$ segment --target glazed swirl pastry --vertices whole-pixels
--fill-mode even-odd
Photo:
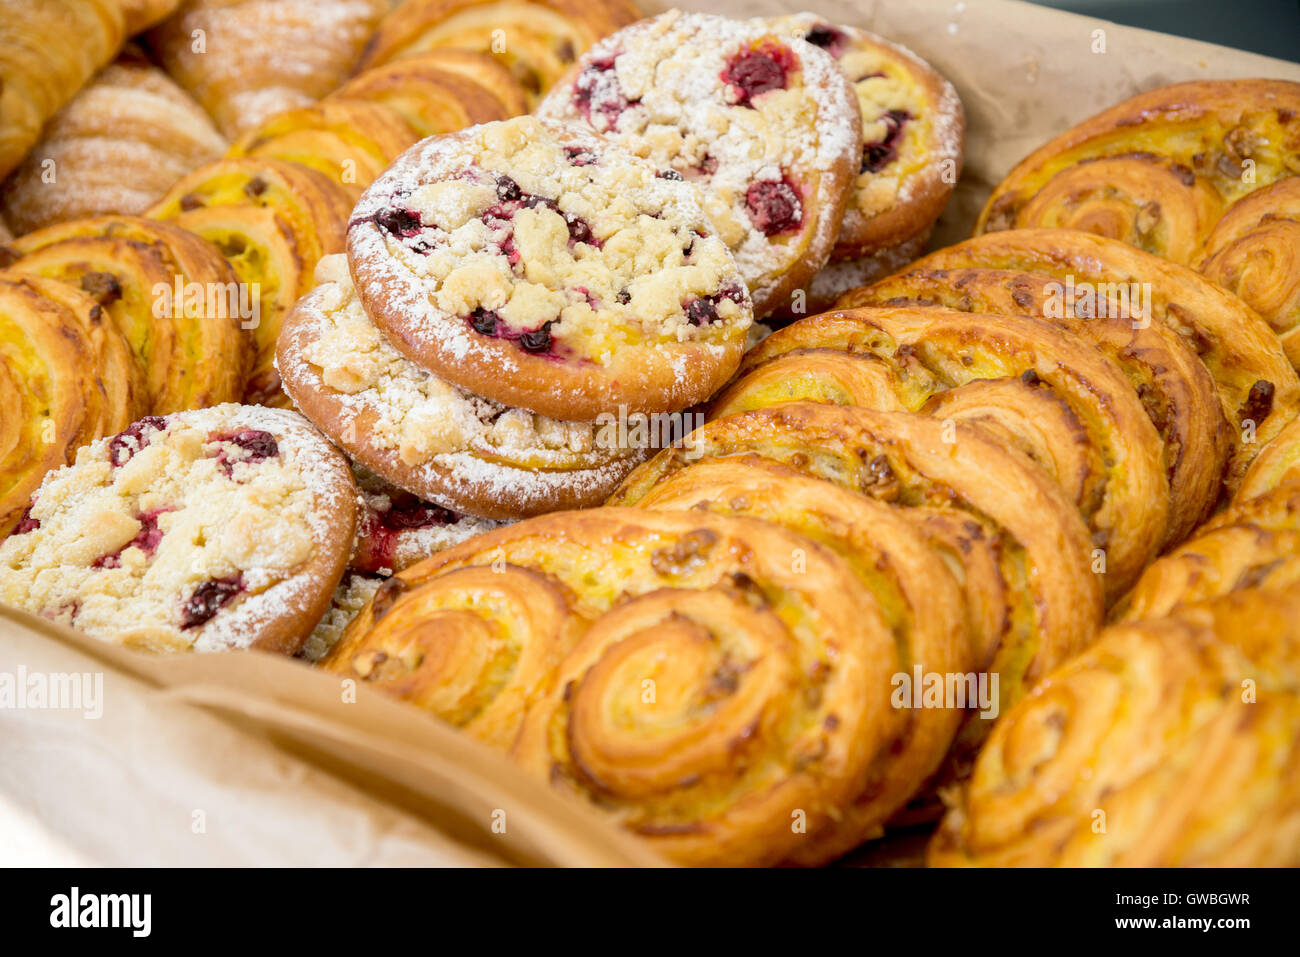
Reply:
[[[1226,80],[1183,83],[1153,89],[1104,111],[1056,137],[1025,159],[996,187],[977,224],[976,233],[1014,228],[1070,226],[1127,242],[1182,264],[1188,264],[1225,207],[1251,191],[1300,172],[1300,84],[1274,80]]]
[[[769,522],[707,514],[607,508],[538,518],[481,536],[401,573],[379,590],[324,664],[332,670],[369,679],[435,706],[435,712],[499,743],[514,740],[512,754],[528,771],[608,815],[678,863],[733,865],[778,863],[808,839],[832,823],[895,735],[901,717],[889,705],[889,680],[899,661],[884,614],[848,563],[832,550]]]
[[[785,303],[826,262],[836,242],[861,152],[861,114],[851,86],[831,55],[813,45],[752,22],[672,11],[629,27],[598,43],[537,107],[539,116],[582,125],[698,186],[705,210],[736,258],[760,318]]]
[[[631,0],[404,0],[387,13],[367,45],[360,68],[364,69],[430,51],[451,48],[490,53],[505,65],[530,97],[530,106],[557,81],[572,64],[593,42],[642,18]]]
[[[630,475],[610,501],[612,505],[638,504],[677,472],[693,464],[740,455],[758,458],[901,507],[954,568],[962,569],[977,663],[989,672],[999,674],[1001,702],[1006,706],[1048,669],[1085,645],[1099,626],[1102,603],[1101,576],[1093,573],[1088,533],[1077,512],[1048,474],[1026,457],[979,427],[903,412],[882,412],[855,407],[797,403],[735,415],[707,423],[674,447],[661,452]],[[949,776],[959,776],[986,732],[987,721],[968,721],[949,759]]]
[[[1052,672],[996,726],[972,776],[931,843],[931,866],[1295,866],[1300,864],[1300,692],[1300,606],[1294,592],[1251,590],[1183,609],[1169,619],[1119,625],[1107,630],[1088,650]]]
[[[257,325],[252,329],[257,352],[244,396],[246,402],[277,405],[285,402],[273,364],[277,337],[288,309],[312,288],[313,269],[323,256],[342,252],[351,205],[347,191],[321,174],[293,163],[268,159],[227,159],[202,167],[179,181],[147,213],[156,219],[168,220],[216,245],[250,293],[256,289]]]
[[[1115,240],[1074,230],[1027,229],[991,233],[929,254],[914,264],[916,270],[980,268],[1036,272],[1057,280],[1053,298],[1061,304],[1106,284],[1108,294],[1119,294],[1123,318],[1137,325],[1162,324],[1174,330],[1193,348],[1216,382],[1224,414],[1232,430],[1232,443],[1225,480],[1229,491],[1234,490],[1259,448],[1281,430],[1300,411],[1300,382],[1275,336],[1258,315],[1237,298],[1188,269]]]
[[[710,407],[713,417],[799,400],[828,401],[879,409],[917,412],[980,424],[1043,465],[1076,504],[1104,554],[1108,596],[1117,597],[1129,588],[1166,539],[1170,502],[1161,440],[1132,387],[1116,368],[1087,343],[1050,324],[1025,317],[975,315],[936,308],[866,307],[811,317],[776,332],[747,354],[737,379]]]
[[[1290,424],[1263,448],[1247,472],[1237,492],[1237,501],[1245,501],[1284,485],[1300,482],[1300,419]]]
[[[1292,365],[1300,368],[1300,193],[1300,178],[1292,176],[1249,194],[1231,206],[1207,237],[1200,252],[1198,270],[1210,280],[1235,293],[1266,319],[1280,338]]]
[[[886,306],[938,306],[970,312],[1015,316],[1026,315],[1044,319],[1099,348],[1128,379],[1162,440],[1171,498],[1168,543],[1181,541],[1208,516],[1219,497],[1229,450],[1230,432],[1213,378],[1190,344],[1167,324],[1136,324],[1126,316],[1128,290],[1079,287],[1072,301],[1062,295],[1059,281],[1046,274],[998,269],[915,269],[895,275],[841,296],[835,307]]]
[[[149,408],[155,415],[234,400],[242,395],[252,353],[251,340],[241,327],[247,313],[234,272],[212,244],[174,225],[132,217],[105,217],[68,222],[23,236],[12,245],[21,258],[12,267],[18,271],[65,281],[94,297],[126,339],[144,371]]]

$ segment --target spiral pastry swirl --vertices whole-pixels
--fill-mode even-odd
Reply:
[[[1166,539],[1170,501],[1161,440],[1130,384],[1095,348],[1053,325],[1030,318],[967,314],[938,308],[866,307],[807,318],[775,333],[747,354],[736,382],[718,398],[711,411],[718,416],[803,398],[820,399],[837,393],[849,404],[924,413],[981,424],[1044,465],[1080,509],[1096,543],[1107,551],[1107,592],[1116,598],[1129,588]],[[861,366],[866,372],[844,371],[845,364]],[[858,387],[863,377],[871,380],[864,391]]]
[[[1244,477],[1236,496],[1236,501],[1246,501],[1264,494],[1281,486],[1300,483],[1300,420],[1292,422],[1261,450]]]
[[[1162,440],[1171,498],[1168,544],[1181,541],[1207,517],[1219,496],[1229,449],[1229,427],[1212,377],[1191,346],[1172,327],[1157,323],[1138,328],[1124,316],[1123,303],[1114,291],[1080,290],[1073,301],[1060,296],[1059,282],[1045,274],[1000,269],[960,268],[956,269],[920,269],[900,273],[842,295],[835,305],[839,309],[871,305],[900,306],[938,306],[962,311],[1040,317],[1099,348],[1128,379]]]
[[[511,753],[527,770],[617,820],[674,861],[691,864],[762,864],[779,862],[837,818],[903,720],[887,703],[898,654],[884,615],[847,562],[833,551],[770,522],[698,513],[605,508],[536,518],[466,541],[394,576],[350,626],[326,666],[350,668],[439,708],[439,712],[502,741],[519,724]],[[525,655],[539,661],[570,640],[574,628],[578,636],[549,678],[517,673]]]
[[[1088,650],[1054,670],[996,726],[970,778],[930,845],[931,866],[1293,866],[1300,864],[1300,719],[1300,604],[1294,592],[1250,590],[1184,608],[1168,619],[1118,625],[1106,631]]]

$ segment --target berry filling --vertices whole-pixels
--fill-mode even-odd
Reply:
[[[129,548],[138,548],[151,557],[155,553],[164,533],[158,526],[158,517],[162,514],[175,510],[171,508],[159,508],[135,516],[142,526],[139,533],[129,542],[117,551],[100,557],[91,564],[94,569],[120,568],[120,555]]]
[[[149,445],[154,431],[160,431],[166,428],[166,420],[161,416],[146,416],[130,425],[111,440],[108,448],[110,464],[115,468],[123,466],[136,454]]]
[[[590,224],[581,217],[560,210],[555,200],[524,192],[514,180],[507,176],[499,176],[496,185],[496,191],[499,202],[486,209],[480,218],[492,229],[507,229],[518,209],[534,209],[540,206],[550,209],[565,220],[571,244],[585,243],[598,248],[603,244],[593,236]],[[501,252],[507,256],[512,266],[518,263],[519,257],[511,236],[500,242]]]
[[[787,179],[775,181],[762,181],[751,184],[746,192],[746,206],[754,226],[765,235],[770,236],[798,229],[802,221],[802,209],[797,189]]]
[[[907,120],[911,119],[911,115],[905,111],[897,110],[890,110],[881,118],[886,126],[886,133],[883,139],[870,143],[864,144],[862,161],[860,171],[864,173],[878,173],[897,158],[903,127]]]
[[[200,584],[183,604],[182,611],[182,629],[187,630],[204,624],[216,615],[218,611],[232,600],[244,587],[242,575],[221,579],[210,579]]]
[[[233,454],[227,449],[223,448],[218,454],[217,458],[227,476],[231,475],[235,462],[244,462],[250,464],[256,464],[279,455],[278,443],[270,433],[262,430],[245,429],[230,433],[211,433],[208,437],[209,442],[229,443],[241,450],[243,454]]]
[[[367,543],[360,557],[365,563],[366,570],[375,571],[393,566],[399,535],[404,532],[433,527],[444,527],[459,521],[459,515],[447,509],[424,501],[409,493],[389,494],[389,508],[368,510],[362,526],[361,537]]]
[[[798,69],[798,63],[789,47],[772,39],[766,38],[753,48],[732,58],[719,76],[727,85],[737,105],[752,107],[753,99],[769,91],[787,88],[788,75]]]
[[[824,23],[817,23],[804,36],[805,41],[826,51],[837,58],[841,55],[846,37],[844,33],[832,25]]]
[[[587,149],[580,147],[569,146],[564,148],[564,152],[570,164],[579,167],[594,165],[597,161],[596,155]]]
[[[31,513],[34,503],[26,508],[19,519],[18,523],[10,534],[14,536],[26,534],[31,532],[40,528],[40,521],[32,517]]]
[[[410,210],[389,207],[375,214],[374,222],[383,230],[399,238],[410,238],[419,233],[423,225],[418,214]]]
[[[619,116],[636,101],[629,101],[624,95],[615,70],[615,61],[613,57],[592,61],[581,71],[574,82],[574,100],[577,107],[587,121],[595,127],[599,128],[593,120],[593,114],[603,119],[605,129],[614,128]]]
[[[478,306],[466,319],[472,329],[481,335],[517,342],[522,349],[533,354],[548,354],[552,352],[556,344],[549,327],[553,324],[549,321],[537,330],[523,331],[511,329],[496,312]]]
[[[689,322],[696,327],[720,320],[717,304],[726,299],[741,305],[745,299],[740,287],[730,286],[709,297],[700,297],[684,302],[682,308]]]

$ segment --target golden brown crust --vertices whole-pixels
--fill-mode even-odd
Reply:
[[[897,306],[938,306],[970,312],[1036,316],[1046,320],[1095,345],[1126,375],[1163,440],[1171,497],[1168,543],[1181,541],[1210,514],[1219,496],[1229,449],[1229,427],[1212,377],[1191,346],[1168,324],[1151,324],[1138,329],[1125,317],[1116,298],[1082,294],[1075,303],[1061,301],[1058,281],[1045,274],[996,269],[919,269],[895,275],[841,296],[835,307],[850,308],[866,305]]]
[[[127,36],[133,36],[155,25],[175,12],[180,5],[180,0],[118,0],[125,16],[125,31]]]
[[[440,47],[425,52],[401,58],[417,63],[432,65],[445,72],[449,72],[472,81],[491,94],[499,101],[507,116],[516,116],[529,112],[530,108],[528,96],[509,69],[490,54],[459,48]]]
[[[1300,482],[1300,418],[1287,426],[1261,450],[1244,477],[1236,495],[1235,501],[1244,502],[1284,485]]]

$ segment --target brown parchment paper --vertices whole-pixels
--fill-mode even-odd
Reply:
[[[633,839],[515,771],[507,761],[417,710],[358,687],[349,701],[339,680],[294,661],[253,654],[155,658],[111,646],[0,608],[0,672],[93,672],[103,674],[103,716],[96,721],[69,712],[0,709],[0,863],[169,864],[355,864],[637,866],[661,863]],[[1300,65],[1007,0],[876,2],[869,0],[820,0],[806,4],[764,0],[695,0],[677,6],[739,17],[812,9],[832,20],[865,27],[915,49],[955,83],[965,105],[968,127],[965,171],[931,245],[965,239],[992,185],[1041,142],[1107,106],[1159,84],[1191,79],[1258,76],[1300,80]]]

